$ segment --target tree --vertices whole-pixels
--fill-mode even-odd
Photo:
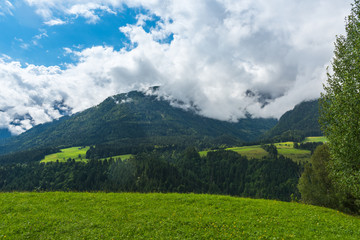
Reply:
[[[336,208],[340,205],[336,195],[333,184],[331,180],[328,175],[328,172],[326,167],[328,162],[330,161],[330,156],[329,151],[327,145],[322,145],[317,147],[313,154],[309,163],[305,165],[304,171],[299,181],[298,187],[301,194],[302,200],[306,203],[327,207]]]
[[[345,22],[346,30],[346,35],[337,36],[335,44],[334,57],[332,63],[332,72],[328,72],[328,76],[327,83],[324,87],[325,93],[321,93],[320,106],[320,123],[323,131],[329,141],[329,146],[331,158],[329,165],[329,174],[338,188],[346,191],[357,199],[360,199],[360,0],[355,0],[351,13],[347,18]]]

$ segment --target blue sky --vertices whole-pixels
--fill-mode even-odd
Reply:
[[[93,106],[110,96],[132,90],[146,91],[150,86],[161,86],[157,93],[171,101],[180,99],[187,106],[196,105],[201,115],[227,121],[236,121],[249,113],[254,117],[278,117],[302,101],[318,98],[326,78],[326,67],[330,65],[334,46],[335,36],[344,33],[344,19],[350,12],[352,0],[267,0],[249,1],[227,0],[60,0],[0,0],[0,129],[8,128],[15,136],[38,124],[51,121],[67,114],[72,114]]]
[[[7,14],[4,16],[0,16],[0,31],[2,34],[0,44],[0,52],[9,56],[23,64],[27,63],[31,64],[48,66],[55,65],[63,66],[64,63],[75,63],[77,58],[66,52],[65,48],[74,49],[78,51],[95,46],[112,46],[115,50],[119,50],[130,45],[129,39],[119,30],[119,27],[137,23],[137,14],[146,14],[146,10],[140,7],[134,8],[128,8],[125,4],[120,12],[112,13],[98,11],[100,18],[96,23],[89,23],[87,19],[81,16],[65,16],[66,24],[62,24],[50,26],[44,22],[44,19],[36,13],[36,8],[20,1],[16,1],[11,11],[12,14]],[[148,20],[143,29],[148,31],[155,26],[159,18],[152,14],[153,20]],[[59,16],[53,16],[57,19],[64,18],[60,13]]]

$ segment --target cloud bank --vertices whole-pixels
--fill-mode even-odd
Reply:
[[[146,9],[147,14],[139,14],[137,24],[119,27],[118,31],[125,33],[131,44],[117,51],[110,46],[96,46],[79,51],[67,48],[63,51],[79,59],[76,63],[67,65],[65,69],[57,66],[37,66],[29,64],[24,66],[7,56],[3,56],[0,61],[0,128],[9,128],[13,134],[19,134],[35,125],[56,119],[65,114],[78,112],[95,105],[111,95],[136,89],[145,89],[151,86],[160,85],[159,95],[183,101],[187,105],[196,107],[202,115],[222,120],[235,121],[249,113],[254,117],[280,117],[283,113],[302,101],[319,97],[325,77],[326,66],[330,64],[335,36],[344,32],[344,18],[350,11],[350,1],[338,0],[331,1],[319,0],[290,1],[280,0],[239,1],[235,0],[186,0],[182,1],[158,0],[125,0],[121,1],[107,0],[92,1],[26,0],[28,4],[34,7],[47,25],[70,24],[66,20],[71,17],[84,17],[89,24],[96,24],[103,14],[121,14],[124,5]],[[150,30],[146,30],[147,21],[156,15],[160,20]]]

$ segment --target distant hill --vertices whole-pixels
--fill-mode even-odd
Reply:
[[[219,139],[223,141],[238,142],[247,142],[256,140],[269,129],[277,123],[277,119],[252,119],[250,118],[242,119],[237,123],[233,123],[211,119],[199,115],[192,111],[188,111],[172,106],[169,101],[157,98],[157,96],[147,95],[142,92],[132,91],[132,92],[121,94],[108,98],[100,104],[72,116],[68,116],[52,122],[36,126],[24,133],[16,137],[12,138],[5,144],[0,144],[0,153],[5,153],[33,148],[75,146],[119,142],[132,142],[135,144],[141,142],[151,142],[156,143],[157,138],[164,142],[170,143],[183,137],[191,145],[190,138],[202,138],[207,137]]]
[[[301,141],[304,137],[311,136],[321,136],[322,134],[318,121],[319,117],[319,109],[318,100],[309,101],[303,102],[295,106],[294,109],[287,112],[281,117],[275,127],[270,130],[264,134],[263,139],[272,139],[275,141]]]

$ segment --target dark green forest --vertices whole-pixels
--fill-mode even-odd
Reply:
[[[319,104],[317,99],[312,101],[306,101],[301,103],[297,105],[291,110],[285,113],[281,116],[277,125],[265,133],[262,137],[263,140],[268,141],[277,142],[288,141],[301,142],[305,137],[310,136],[322,136],[323,134],[321,130],[320,125],[318,121],[319,117]]]
[[[288,158],[276,155],[266,157],[262,159],[255,159],[249,160],[235,152],[222,150],[211,152],[205,157],[200,157],[196,148],[189,148],[181,152],[174,151],[141,153],[128,160],[123,161],[114,159],[100,160],[92,159],[87,163],[75,161],[71,159],[64,163],[55,162],[46,164],[35,162],[13,164],[0,166],[0,191],[95,191],[136,192],[160,192],[201,193],[222,194],[247,197],[275,199],[290,201],[292,196],[298,196],[297,184],[301,171],[301,167]]]

